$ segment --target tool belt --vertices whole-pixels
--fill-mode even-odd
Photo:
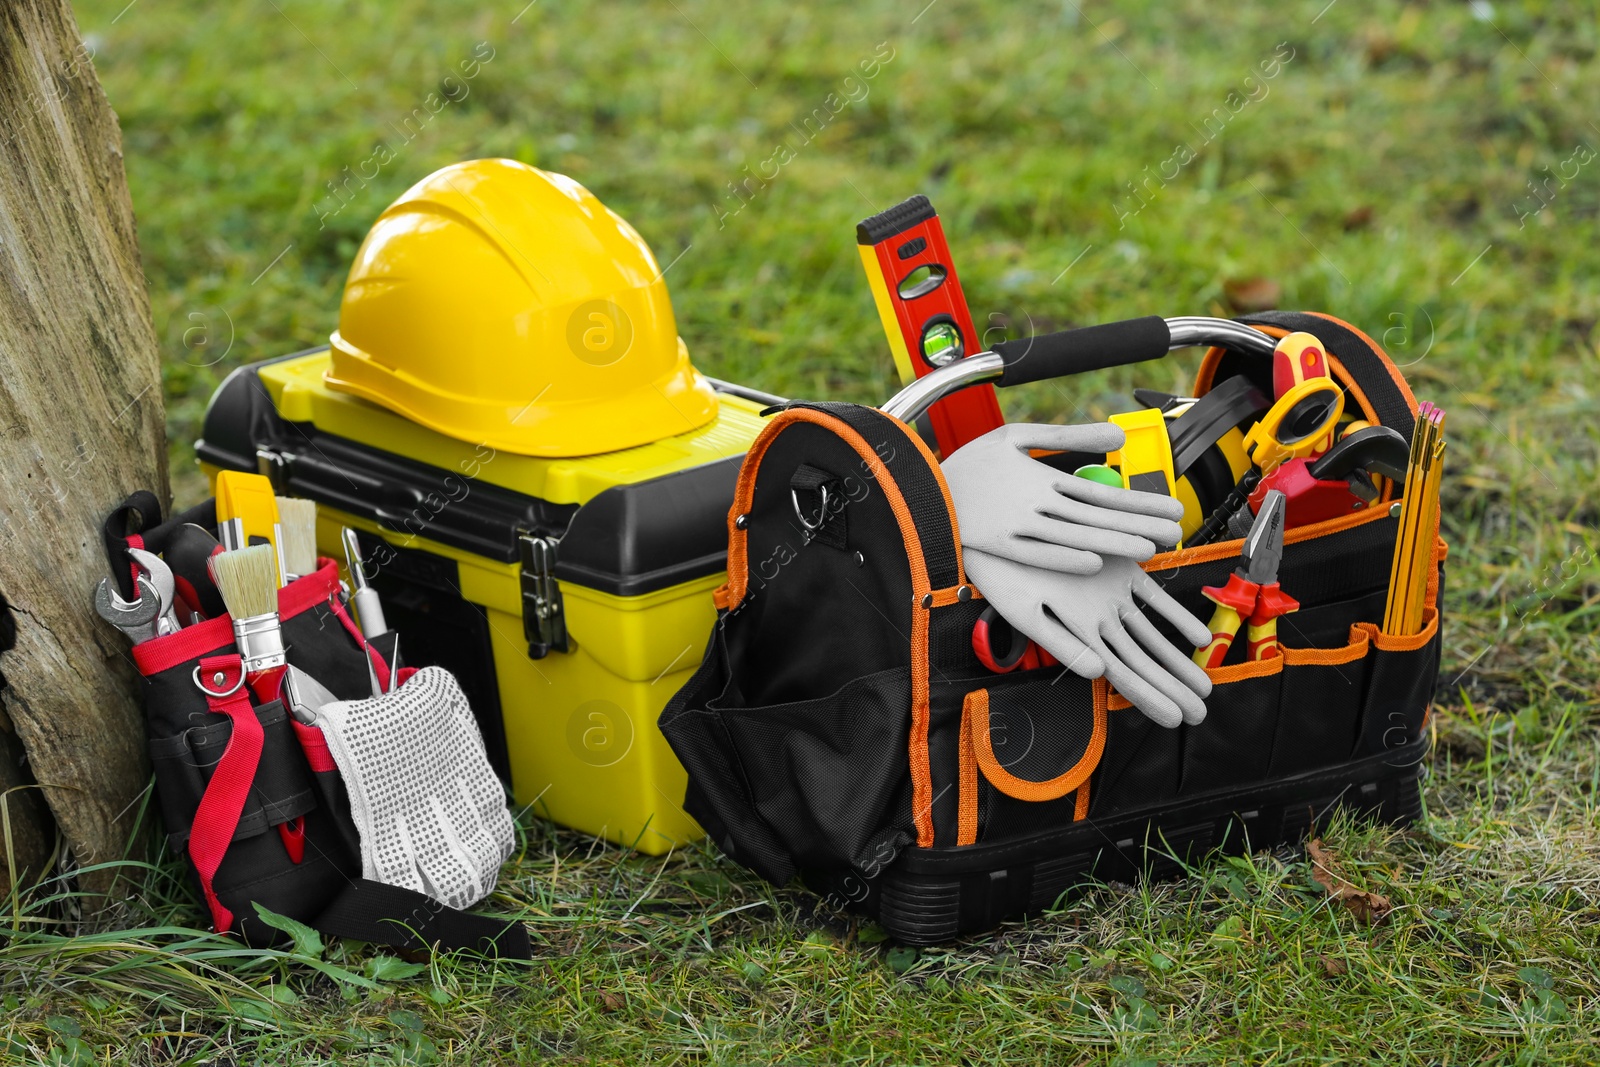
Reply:
[[[1437,541],[1422,633],[1401,638],[1379,632],[1397,525],[1387,503],[1287,531],[1279,579],[1302,608],[1280,620],[1281,656],[1209,669],[1214,685],[1204,722],[1172,729],[1157,727],[1106,685],[1021,656],[1001,672],[979,660],[972,638],[986,601],[964,576],[956,517],[937,462],[915,431],[877,409],[842,403],[792,403],[775,414],[747,454],[729,517],[729,582],[718,593],[719,616],[702,665],[665,708],[659,726],[689,773],[685,806],[730,857],[779,886],[797,875],[834,903],[874,917],[901,942],[932,944],[1048,907],[1085,880],[1169,874],[1213,848],[1235,853],[1296,841],[1340,805],[1402,824],[1420,813],[1418,767],[1425,753],[1423,727],[1437,672],[1442,541]],[[1272,313],[1241,320],[1273,338],[1311,330],[1328,345],[1334,376],[1362,417],[1410,436],[1416,404],[1397,369],[1370,337],[1336,319],[1303,313]],[[1240,539],[1157,555],[1143,568],[1199,619],[1211,613],[1201,587],[1223,585],[1240,559]],[[1214,347],[1202,361],[1194,396],[1240,374],[1270,392],[1271,365],[1261,354]],[[1081,352],[1075,362],[1038,354],[1024,381],[1087,369]],[[1165,352],[1165,333],[1156,352],[1096,352],[1088,367],[1132,362]],[[1062,456],[1065,471],[1103,457]]]
[[[132,646],[133,658],[140,674],[156,794],[171,849],[184,855],[217,932],[236,932],[251,945],[284,941],[283,933],[261,920],[255,904],[329,934],[404,948],[468,949],[509,958],[530,958],[530,944],[522,924],[454,910],[419,892],[362,878],[361,846],[344,781],[320,729],[295,721],[283,699],[261,702],[246,683],[229,616],[222,614]],[[279,590],[279,614],[289,664],[309,674],[340,701],[368,698],[372,673],[388,687],[389,660],[363,636],[348,612],[336,563],[323,557],[316,570]],[[103,535],[118,582],[131,589],[124,548],[129,545],[159,553],[183,523],[216,526],[214,499],[162,522],[156,497],[141,491],[110,514]],[[402,667],[396,680],[403,685],[411,671]]]

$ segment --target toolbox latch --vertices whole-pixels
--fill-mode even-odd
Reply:
[[[539,536],[529,531],[518,530],[518,546],[521,563],[521,587],[524,628],[529,658],[542,659],[552,651],[567,652],[569,648],[562,597],[553,573],[560,538]]]
[[[259,444],[256,449],[257,472],[268,479],[275,493],[282,495],[286,494],[292,455]]]

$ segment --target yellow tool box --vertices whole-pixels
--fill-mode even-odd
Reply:
[[[764,424],[758,412],[778,398],[699,376],[688,364],[657,264],[636,232],[572,180],[498,159],[455,165],[422,181],[382,214],[355,259],[331,346],[239,368],[214,394],[196,448],[203,470],[260,470],[285,494],[317,501],[319,552],[342,561],[340,527],[357,530],[368,574],[408,666],[440,665],[454,672],[471,700],[495,768],[509,780],[516,802],[567,826],[655,855],[702,835],[682,806],[686,776],[655,725],[662,707],[699,664],[716,615],[711,592],[726,579],[726,514],[743,454]]]

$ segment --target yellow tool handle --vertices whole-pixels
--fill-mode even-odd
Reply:
[[[1272,658],[1280,654],[1277,632],[1277,621],[1275,617],[1262,623],[1252,622],[1247,625],[1247,661],[1258,661]]]
[[[246,544],[251,537],[260,537],[272,542],[275,536],[274,526],[279,522],[275,493],[269,480],[261,475],[235,471],[222,471],[217,475],[215,491],[218,521],[222,523],[236,517],[243,519]]]
[[[1219,667],[1223,662],[1242,622],[1239,612],[1228,606],[1219,603],[1208,625],[1212,635],[1210,642],[1202,648],[1197,649],[1192,658],[1195,663],[1203,668]]]

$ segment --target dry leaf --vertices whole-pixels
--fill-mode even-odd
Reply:
[[[1333,855],[1324,847],[1320,837],[1308,842],[1307,849],[1313,865],[1313,877],[1333,898],[1341,903],[1362,923],[1368,925],[1382,922],[1394,907],[1385,896],[1374,892],[1361,890],[1344,879],[1335,866]]]
[[[1336,977],[1344,975],[1347,971],[1347,964],[1342,960],[1325,955],[1320,955],[1319,960],[1325,972],[1328,977]]]
[[[600,992],[600,998],[604,1006],[604,1010],[608,1012],[615,1012],[619,1010],[623,1007],[624,1002],[622,997],[614,993],[607,991]]]
[[[1367,204],[1356,207],[1345,215],[1342,223],[1344,230],[1351,231],[1364,228],[1371,223],[1374,213],[1373,205]]]
[[[1281,286],[1274,280],[1262,278],[1224,280],[1224,296],[1237,313],[1251,313],[1274,309],[1278,306],[1282,295]]]

